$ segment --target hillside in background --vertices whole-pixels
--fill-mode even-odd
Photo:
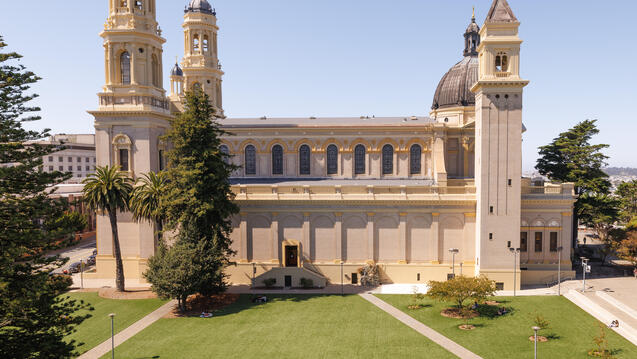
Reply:
[[[637,168],[611,167],[604,169],[604,171],[610,176],[637,176]]]

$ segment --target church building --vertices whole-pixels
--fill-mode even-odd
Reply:
[[[521,40],[518,35],[519,22],[506,0],[494,0],[481,28],[473,17],[465,32],[461,59],[440,79],[429,116],[333,118],[227,118],[222,106],[222,79],[224,74],[219,64],[217,13],[207,0],[191,0],[186,8],[183,22],[185,51],[183,60],[170,71],[170,94],[163,89],[162,34],[156,19],[156,0],[109,0],[109,15],[100,37],[104,38],[106,83],[99,95],[99,109],[90,112],[95,118],[97,165],[119,165],[134,178],[150,171],[161,171],[165,166],[164,153],[168,145],[159,138],[168,130],[170,118],[181,111],[185,90],[198,86],[209,95],[223,128],[234,135],[223,139],[223,149],[239,167],[230,180],[241,212],[234,217],[232,237],[236,265],[228,269],[230,283],[262,285],[264,279],[276,278],[277,286],[300,286],[301,278],[312,279],[315,285],[358,283],[360,268],[368,264],[378,265],[382,283],[423,284],[430,280],[445,280],[449,274],[485,275],[497,282],[500,289],[512,289],[524,285],[553,283],[556,279],[559,257],[563,269],[570,270],[572,213],[575,198],[572,184],[533,183],[522,175],[523,89],[530,82],[520,77]],[[157,246],[155,228],[148,222],[136,223],[130,214],[121,213],[119,228],[126,278],[140,278]],[[99,215],[97,224],[98,250],[96,278],[113,278],[115,273],[109,217]]]

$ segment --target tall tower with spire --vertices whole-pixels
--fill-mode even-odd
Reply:
[[[205,93],[209,95],[211,104],[215,109],[218,116],[223,117],[222,94],[222,80],[223,72],[218,57],[218,30],[216,12],[207,0],[191,0],[185,11],[183,27],[184,28],[185,50],[184,58],[182,62],[183,68],[183,86],[186,91],[196,86],[200,87]]]
[[[89,112],[95,117],[96,145],[96,161],[98,166],[119,166],[120,170],[127,172],[134,179],[145,173],[162,170],[164,145],[160,138],[168,129],[170,116],[169,103],[163,87],[162,57],[165,40],[161,36],[161,30],[156,20],[156,0],[109,0],[109,14],[101,34],[104,42],[105,60],[105,84],[99,96],[99,109]],[[155,229],[149,222],[134,222],[129,213],[120,213],[118,223],[125,274],[130,277],[138,278],[145,267],[145,260],[153,254],[155,249]],[[97,219],[98,256],[97,261],[98,274],[112,276],[114,264],[111,230],[108,216],[99,215]]]
[[[479,72],[478,81],[472,89],[476,97],[475,151],[476,155],[476,189],[477,197],[476,220],[476,274],[487,274],[490,279],[507,283],[512,273],[510,248],[519,248],[520,238],[521,206],[521,148],[523,127],[522,122],[523,89],[529,82],[520,78],[520,48],[522,41],[518,35],[519,22],[506,0],[494,0],[480,34],[481,42],[478,48],[479,58]],[[520,272],[514,274],[519,279]]]

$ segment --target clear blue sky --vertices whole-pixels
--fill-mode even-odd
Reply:
[[[436,85],[445,72],[460,59],[463,45],[462,35],[470,20],[471,8],[475,4],[479,25],[483,22],[492,0],[321,0],[217,0],[212,2],[217,9],[220,29],[219,51],[224,70],[224,107],[228,116],[385,116],[428,115]],[[637,0],[600,1],[583,0],[509,0],[511,6],[522,23],[521,36],[524,40],[522,56],[522,76],[532,81],[525,93],[524,121],[528,131],[524,137],[524,170],[533,168],[539,146],[547,143],[560,132],[585,119],[599,119],[600,135],[594,140],[611,144],[608,152],[611,165],[637,167],[637,119],[634,106],[637,102],[637,47],[634,24],[637,20]],[[93,119],[85,111],[97,108],[97,94],[104,82],[102,39],[98,35],[107,16],[107,0],[71,1],[30,0],[18,1],[0,0],[0,33],[14,50],[26,56],[22,62],[44,79],[36,87],[44,119],[36,126],[52,128],[53,132],[80,133],[93,132]],[[183,54],[182,16],[187,0],[157,0],[158,19],[168,41],[164,49],[164,70],[167,75],[176,55]]]

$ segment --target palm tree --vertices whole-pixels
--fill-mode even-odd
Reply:
[[[114,167],[106,166],[96,168],[96,172],[83,181],[84,185],[83,193],[85,201],[92,210],[97,210],[106,211],[109,217],[111,226],[114,252],[116,263],[116,286],[118,291],[125,291],[125,283],[121,251],[118,234],[117,221],[117,212],[128,210],[128,203],[133,187],[131,178],[127,176],[125,172],[121,172],[118,166]]]
[[[163,172],[158,173],[150,172],[137,180],[137,185],[133,190],[130,197],[129,206],[135,221],[147,220],[155,223],[158,234],[158,238],[161,239],[163,228],[164,218],[164,214],[160,206],[160,201],[161,195],[166,191],[166,178]]]

